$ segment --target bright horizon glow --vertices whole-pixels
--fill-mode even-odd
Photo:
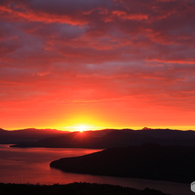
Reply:
[[[82,132],[88,130],[89,130],[87,126],[85,125],[80,125],[75,127],[78,131]]]
[[[82,132],[85,131],[90,130],[90,127],[86,125],[76,125],[71,127],[73,128],[71,129],[74,129],[74,131],[78,131]]]
[[[71,125],[62,127],[59,127],[55,128],[63,131],[73,131],[71,132],[78,131],[82,132],[84,131],[93,130],[91,131],[95,130],[99,130],[104,129],[106,128],[102,126],[97,126],[85,123],[76,123],[78,124],[73,125],[75,124]]]
[[[195,126],[151,126],[153,127],[148,126],[132,127],[122,127],[124,126],[117,127],[109,126],[105,127],[95,126],[82,123],[84,124],[78,124],[70,126],[58,127],[27,127],[9,128],[5,128],[1,127],[2,129],[10,131],[16,130],[29,129],[27,128],[44,129],[54,129],[64,131],[69,131],[71,132],[78,131],[82,132],[90,130],[92,131],[108,129],[118,129],[120,130],[125,129],[140,130],[144,128],[145,127],[153,129],[163,129],[180,130],[184,131],[188,130],[192,130],[195,131]]]
[[[116,127],[111,126],[103,127],[97,127],[90,125],[76,125],[74,126],[75,125],[71,126],[65,127],[62,129],[63,128],[59,128],[60,130],[71,131],[79,131],[81,132],[90,130],[95,131],[95,130],[112,129],[118,129],[120,130],[125,129],[140,130],[144,128],[145,127],[153,129],[163,129],[180,130],[184,131],[188,130],[192,130],[195,131],[195,126],[151,126],[153,127],[148,126],[132,127],[122,127],[124,126]]]

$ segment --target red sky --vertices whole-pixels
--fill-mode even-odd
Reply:
[[[85,125],[92,129],[103,128],[141,128],[145,126],[150,127],[188,129],[195,129],[195,4],[195,0],[84,0],[22,0],[0,0],[0,127],[6,129],[19,129],[28,127],[43,128],[73,129],[78,125]]]

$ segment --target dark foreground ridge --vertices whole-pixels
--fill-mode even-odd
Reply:
[[[141,145],[145,143],[157,143],[161,145],[180,145],[191,146],[195,147],[195,131],[185,131],[165,129],[154,129],[134,130],[128,129],[118,130],[108,129],[110,130],[91,131],[87,131],[82,133],[78,132],[70,132],[63,135],[53,136],[48,137],[50,138],[40,139],[38,141],[28,142],[22,142],[11,147],[36,147],[57,148],[86,148],[101,149],[119,147],[127,147],[131,145]]]
[[[139,190],[131,188],[105,184],[101,184],[79,183],[75,183],[63,185],[56,184],[52,185],[42,185],[20,184],[6,184],[0,183],[0,194],[3,195],[169,195],[159,191],[147,188],[143,190]]]
[[[50,165],[52,167],[67,172],[72,172],[85,174],[100,175],[113,176],[124,177],[137,178],[158,180],[162,180],[178,182],[185,183],[191,183],[195,178],[195,147],[179,146],[161,146],[157,144],[145,144],[141,146],[132,146],[124,148],[114,148],[103,150],[103,151],[78,157],[68,158],[64,158],[51,162]]]

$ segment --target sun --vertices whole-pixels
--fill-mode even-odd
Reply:
[[[97,126],[87,123],[74,123],[72,124],[71,124],[67,126],[60,127],[60,129],[63,129],[65,131],[73,131],[71,132],[77,131],[82,132],[87,131],[91,131],[98,130],[106,128],[101,126]]]
[[[89,129],[88,128],[86,125],[78,125],[80,126],[76,126],[75,129],[80,132],[83,132]]]

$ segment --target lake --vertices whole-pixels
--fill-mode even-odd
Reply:
[[[75,182],[105,183],[110,184],[140,189],[149,188],[156,189],[166,193],[169,193],[173,195],[193,195],[194,193],[190,191],[190,184],[184,184],[172,182],[140,179],[126,178],[115,177],[99,176],[69,173],[62,172],[62,171],[50,168],[49,163],[60,158],[69,157],[79,156],[95,152],[100,151],[95,149],[65,148],[11,148],[6,144],[0,144],[0,182],[5,183],[13,183],[52,184],[57,183],[61,184],[65,184]]]

